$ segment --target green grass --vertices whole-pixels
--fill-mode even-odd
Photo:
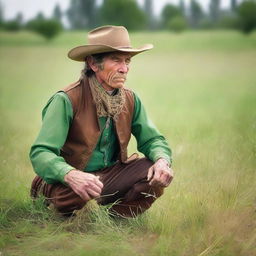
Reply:
[[[135,33],[131,35],[135,46],[152,41],[155,46],[154,50],[134,57],[127,85],[135,90],[140,96],[149,114],[171,145],[174,157],[175,178],[172,184],[146,214],[131,220],[117,221],[107,217],[107,209],[90,204],[93,210],[89,210],[90,214],[81,213],[76,219],[64,220],[42,205],[42,201],[33,204],[29,197],[30,182],[34,176],[28,157],[28,151],[40,128],[41,110],[47,100],[54,92],[77,79],[82,65],[66,59],[66,53],[71,47],[84,43],[85,34],[80,32],[66,32],[52,42],[48,42],[36,35],[23,32],[16,34],[0,33],[0,116],[1,120],[0,143],[0,251],[2,255],[122,255],[220,256],[256,255],[256,235],[255,206],[256,184],[255,180],[256,152],[256,34],[245,36],[236,32],[224,31],[213,32],[188,32],[179,35],[163,32],[153,33]],[[136,149],[134,139],[129,150],[131,153]]]

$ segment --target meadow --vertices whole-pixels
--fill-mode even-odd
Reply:
[[[28,156],[31,145],[35,139],[40,128],[42,108],[52,94],[79,77],[82,64],[71,61],[66,56],[68,50],[73,47],[85,43],[86,32],[66,32],[51,42],[47,42],[39,36],[25,32],[14,34],[0,32],[0,116],[1,120],[0,139],[0,255],[26,256],[63,255],[100,255],[193,256],[256,256],[256,181],[255,177],[256,161],[256,33],[246,36],[234,31],[197,31],[180,34],[139,32],[130,34],[134,46],[150,42],[156,46],[152,51],[133,57],[127,85],[139,94],[151,118],[167,139],[173,151],[173,168],[175,172],[175,178],[162,197],[144,214],[134,219],[116,220],[108,217],[106,207],[98,207],[93,201],[75,218],[67,220],[60,217],[51,210],[45,208],[41,199],[33,204],[29,196],[30,185],[34,175]],[[136,151],[136,142],[132,140],[129,153]]]

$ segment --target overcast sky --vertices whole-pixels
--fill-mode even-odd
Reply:
[[[36,14],[40,11],[44,13],[46,17],[51,16],[54,7],[58,2],[63,12],[69,7],[70,0],[0,0],[4,8],[4,15],[5,19],[11,19],[15,17],[18,11],[22,13],[25,21],[32,18],[36,16]],[[157,16],[159,14],[163,6],[167,3],[175,3],[175,4],[179,2],[179,0],[154,0],[154,12]],[[230,0],[221,0],[221,4],[222,8],[226,8],[230,5]],[[198,0],[205,10],[209,4],[209,0]],[[140,5],[143,4],[144,0],[139,0]],[[190,0],[185,0],[185,3],[188,4]],[[101,2],[101,0],[96,0],[97,2]]]

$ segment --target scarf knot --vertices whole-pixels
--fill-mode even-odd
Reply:
[[[125,93],[123,88],[118,89],[117,93],[114,95],[109,95],[98,81],[94,75],[90,77],[89,78],[89,84],[94,102],[96,106],[97,114],[98,117],[112,117],[115,121],[118,119],[118,115],[122,112],[124,104],[125,104]]]

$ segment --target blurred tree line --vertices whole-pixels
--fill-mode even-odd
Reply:
[[[101,25],[107,24],[122,25],[126,27],[130,30],[137,30],[141,29],[156,30],[164,29],[177,32],[181,32],[187,29],[216,29],[220,28],[231,29],[239,29],[245,33],[249,33],[256,29],[256,0],[246,0],[242,1],[238,4],[237,0],[230,0],[230,5],[229,9],[221,10],[221,0],[210,0],[207,12],[204,10],[198,0],[191,0],[187,6],[183,0],[180,0],[178,5],[170,4],[166,4],[157,18],[153,13],[153,5],[155,0],[144,0],[141,7],[136,0],[102,0],[100,3],[94,0],[70,0],[70,5],[67,11],[63,11],[57,3],[50,18],[46,18],[42,13],[38,13],[32,20],[24,23],[22,14],[18,13],[16,17],[12,20],[4,21],[4,8],[0,1],[0,29],[4,29],[10,31],[16,31],[24,28],[30,30],[34,31],[44,36],[45,38],[50,39],[57,35],[63,28],[63,17],[69,22],[69,28],[73,30],[86,29],[91,29]]]
[[[239,29],[247,33],[256,28],[256,0],[244,0],[238,4],[237,0],[230,0],[230,4],[229,9],[221,10],[221,0],[210,0],[208,8],[208,11],[204,11],[198,0],[190,0],[189,5],[185,5],[184,0],[179,0],[179,5],[170,4],[166,4],[163,8],[159,17],[155,17],[153,13],[153,5],[157,0],[144,0],[141,7],[136,0],[102,0],[100,4],[93,0],[70,0],[70,6],[66,13],[71,29],[89,29],[106,24],[124,25],[130,30],[135,30],[144,29],[153,30],[166,29],[178,32],[188,29],[214,29],[218,28],[233,29]]]

